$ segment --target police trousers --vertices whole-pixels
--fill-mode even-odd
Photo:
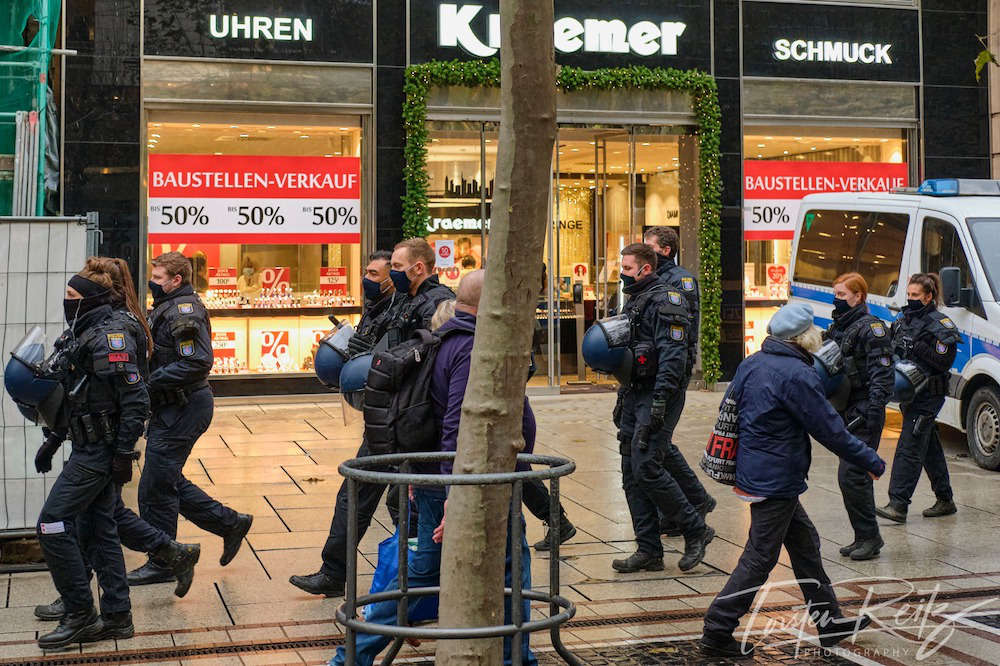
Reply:
[[[685,536],[693,536],[705,528],[705,522],[693,505],[707,499],[704,488],[676,447],[668,446],[669,436],[665,427],[655,433],[648,433],[653,390],[633,389],[623,392],[621,425],[619,433],[623,484],[639,551],[662,558],[663,548],[660,539],[659,514],[673,517]],[[694,504],[689,497],[696,498]]]
[[[40,545],[54,583],[64,603],[67,613],[89,610],[94,604],[89,578],[90,566],[95,571],[102,594],[100,601],[101,612],[105,614],[129,611],[131,607],[124,560],[114,518],[117,489],[111,478],[111,450],[101,444],[75,448],[48,495],[39,516],[37,527]]]
[[[921,469],[925,470],[937,499],[951,501],[953,496],[948,469],[935,420],[944,403],[944,396],[933,396],[919,393],[912,402],[901,406],[903,425],[892,465],[889,490],[889,500],[906,511],[920,477]]]
[[[164,406],[155,410],[148,427],[145,461],[138,487],[138,503],[142,519],[164,532],[172,539],[176,538],[178,514],[182,515],[200,528],[218,536],[225,536],[236,524],[238,516],[234,510],[221,504],[183,476],[182,470],[196,442],[210,425],[215,407],[211,389],[205,387],[191,393],[185,406]]]
[[[841,459],[838,468],[838,482],[842,495],[843,502],[853,529],[855,542],[879,537],[879,529],[876,519],[873,481],[866,470]],[[851,432],[874,450],[878,449],[885,418],[883,410],[875,423],[867,422],[851,431]]]

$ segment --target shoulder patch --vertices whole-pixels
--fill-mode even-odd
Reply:
[[[692,291],[694,288],[694,281],[692,277],[682,277],[681,282],[682,288],[687,291]]]
[[[127,384],[132,385],[137,384],[141,379],[139,373],[135,372],[131,372],[125,375],[125,380]]]
[[[181,356],[188,357],[194,354],[194,340],[184,340],[179,342],[179,352]]]
[[[674,305],[680,305],[682,302],[682,297],[680,293],[675,291],[668,291],[668,300]]]
[[[125,337],[123,333],[106,333],[108,348],[114,351],[124,350],[126,347]]]
[[[886,337],[886,331],[884,326],[882,322],[874,322],[870,324],[870,328],[872,332],[875,337]]]
[[[939,354],[943,355],[947,354],[948,346],[944,343],[940,341],[936,341],[935,346],[935,351]]]
[[[674,325],[670,327],[670,338],[676,341],[681,341],[685,339],[685,334],[684,327]]]
[[[954,322],[950,318],[946,317],[942,317],[939,321],[944,327],[951,329],[956,329]]]
[[[194,307],[192,303],[178,303],[177,306],[178,311],[182,314],[190,314],[194,312]]]
[[[891,360],[889,356],[882,356],[880,357],[879,358],[879,364],[885,367],[889,367],[891,364]]]

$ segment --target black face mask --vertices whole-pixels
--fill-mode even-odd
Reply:
[[[910,311],[917,311],[926,306],[921,300],[917,299],[907,299],[907,304],[904,308]]]
[[[68,325],[72,328],[82,316],[94,309],[110,302],[110,290],[103,293],[78,299],[64,299],[64,315]]]
[[[844,314],[851,310],[851,307],[848,303],[846,299],[834,298],[833,301],[834,315],[839,316]]]
[[[162,286],[150,280],[148,283],[148,285],[155,301],[161,300],[166,294]]]
[[[628,288],[634,285],[636,281],[636,277],[624,274],[620,274],[620,278],[625,288]]]
[[[72,327],[79,315],[83,304],[83,299],[64,299],[64,314],[67,324]]]

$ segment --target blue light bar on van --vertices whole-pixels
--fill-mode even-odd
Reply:
[[[928,179],[923,182],[918,189],[919,194],[942,197],[957,196],[1000,196],[1000,180],[978,179]]]

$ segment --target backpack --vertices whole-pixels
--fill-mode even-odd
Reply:
[[[435,360],[443,339],[456,330],[447,331],[442,335],[436,335],[425,329],[418,329],[411,338],[386,350],[374,353],[365,389],[364,406],[365,438],[373,455],[436,450],[439,438],[439,430],[434,416],[430,390],[431,379]]]

